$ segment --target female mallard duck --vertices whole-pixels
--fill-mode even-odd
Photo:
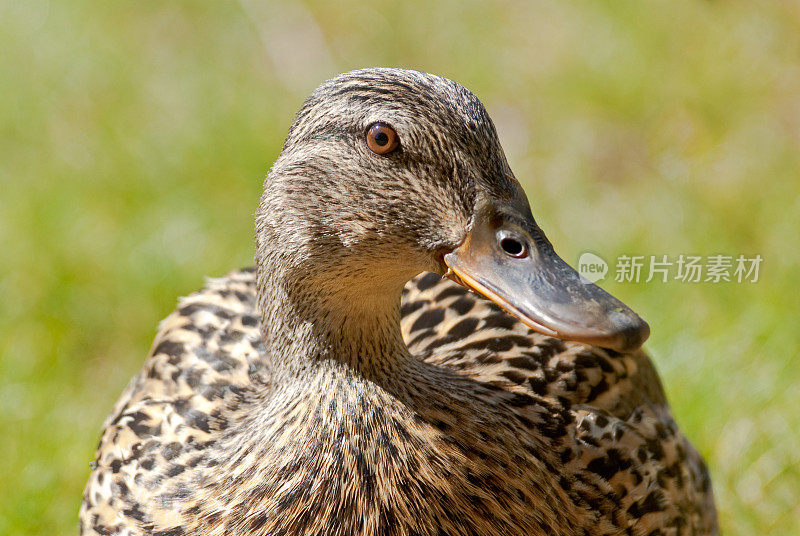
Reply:
[[[509,169],[491,120],[477,97],[455,82],[423,73],[393,69],[371,69],[347,73],[323,84],[304,104],[268,177],[256,216],[257,267],[210,281],[206,288],[182,300],[178,309],[163,322],[145,366],[123,394],[107,422],[80,512],[85,534],[166,535],[526,535],[715,534],[716,516],[708,473],[700,457],[675,426],[651,361],[638,349],[648,335],[648,326],[625,305],[580,277],[559,258],[532,217],[525,194]]]

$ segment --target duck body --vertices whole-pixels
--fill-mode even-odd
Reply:
[[[285,406],[286,416],[268,428],[252,419],[271,383],[264,341],[258,326],[253,272],[244,270],[210,282],[206,288],[182,300],[178,309],[164,321],[143,369],[124,392],[107,422],[81,512],[84,534],[436,534],[440,526],[446,534],[713,534],[716,521],[709,476],[703,461],[674,423],[653,365],[643,351],[626,355],[539,335],[485,299],[437,275],[426,273],[407,285],[403,300],[402,332],[420,361],[415,380],[380,387],[364,379],[362,384],[334,370],[309,380],[307,394],[294,394]],[[242,452],[236,442],[240,433],[259,449]]]
[[[454,165],[436,173],[418,132],[402,125],[404,109],[440,122],[463,112],[477,121],[464,136],[493,140],[476,99],[454,83],[422,73],[394,70],[369,70],[351,73],[318,90],[299,114],[282,155],[268,178],[257,217],[257,269],[230,273],[181,301],[177,310],[163,321],[145,365],[123,393],[106,423],[80,512],[82,534],[161,535],[507,535],[716,534],[716,515],[707,468],[673,421],[652,362],[638,347],[643,338],[630,326],[637,317],[613,301],[618,331],[608,336],[607,318],[586,320],[584,311],[602,307],[607,295],[568,284],[569,297],[550,300],[564,305],[541,314],[538,302],[505,298],[504,285],[521,282],[502,255],[476,257],[486,206],[515,207],[520,194],[513,181],[491,186],[491,196],[467,181],[454,188],[412,186],[421,196],[393,194],[406,186],[397,176],[413,168],[415,177],[455,176]],[[389,116],[400,137],[402,150],[377,160],[369,152],[336,154],[329,140],[355,144],[364,124],[370,137],[376,120]],[[536,332],[566,329],[566,321],[580,327],[568,335],[627,348],[623,353]],[[549,263],[547,239],[521,239],[535,261]],[[357,182],[343,189],[318,166],[333,158],[336,170]],[[377,190],[357,178],[371,172],[387,183]],[[352,137],[336,116],[359,117]],[[368,116],[387,94],[393,98],[378,118]],[[539,275],[533,281],[540,296],[553,291]],[[313,109],[348,94],[346,105]],[[444,261],[462,276],[442,279]],[[461,155],[440,138],[436,151]],[[465,280],[493,301],[464,289]],[[364,112],[365,95],[378,99]],[[558,267],[559,282],[573,277]],[[500,270],[513,275],[482,279]],[[452,98],[443,111],[432,107]],[[588,305],[569,309],[578,298]]]

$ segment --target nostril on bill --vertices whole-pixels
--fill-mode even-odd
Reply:
[[[516,258],[521,258],[527,256],[527,249],[524,243],[512,237],[505,237],[500,240],[500,246],[506,254]]]

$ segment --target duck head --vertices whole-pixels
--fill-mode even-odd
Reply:
[[[318,297],[322,308],[367,312],[381,307],[384,300],[398,300],[401,287],[422,270],[438,272],[488,298],[533,329],[554,337],[592,344],[619,351],[638,349],[649,335],[648,325],[622,302],[580,276],[558,256],[533,217],[526,195],[509,167],[492,122],[480,101],[469,91],[451,80],[419,72],[396,69],[366,69],[343,74],[319,86],[298,112],[280,156],[268,176],[256,219],[257,249],[260,295],[278,293],[284,301],[295,296]]]

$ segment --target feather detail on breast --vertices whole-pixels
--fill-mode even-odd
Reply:
[[[694,528],[701,532],[714,524],[706,512],[714,510],[707,470],[698,454],[679,431],[672,418],[652,363],[643,351],[625,355],[577,343],[566,342],[535,333],[489,301],[429,272],[414,279],[403,290],[401,331],[411,351],[425,361],[518,395],[515,403],[523,416],[528,407],[544,408],[552,414],[566,414],[564,427],[538,429],[558,449],[564,489],[576,496],[612,497],[624,507],[618,517],[630,516],[633,534],[647,534],[656,527]],[[152,498],[168,487],[170,474],[178,475],[203,456],[204,449],[223,434],[230,422],[243,418],[237,404],[255,389],[269,388],[269,374],[255,301],[254,276],[251,271],[239,271],[210,281],[204,289],[181,300],[178,309],[162,322],[146,364],[122,394],[104,428],[92,476],[86,488],[81,517],[112,534],[138,534],[154,526],[180,525],[182,521],[167,505],[154,504]],[[152,478],[154,466],[164,468]],[[692,505],[707,503],[705,511]]]

